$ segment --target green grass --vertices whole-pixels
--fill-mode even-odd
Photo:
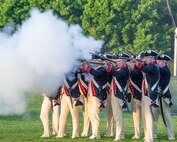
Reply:
[[[59,141],[64,142],[68,142],[72,141],[77,142],[81,142],[94,141],[87,138],[83,138],[71,139],[70,136],[71,138],[72,127],[71,116],[69,115],[67,122],[67,137],[62,139],[57,139],[53,136],[50,138],[40,138],[43,132],[43,129],[42,124],[39,117],[41,104],[42,102],[42,97],[40,96],[34,96],[32,95],[27,97],[28,99],[28,107],[27,111],[24,115],[20,116],[0,116],[0,141],[5,142],[25,142],[27,141],[32,142],[30,141],[37,142],[57,142]],[[125,140],[122,142],[133,141],[131,138],[133,136],[134,132],[133,123],[131,113],[127,112],[124,112],[124,120],[125,136]],[[105,134],[106,130],[106,115],[105,110],[101,110],[101,127],[100,129],[102,138],[100,140],[93,140],[95,141],[99,142],[104,142],[113,141],[114,138],[104,138],[103,135]],[[166,131],[162,121],[161,116],[158,123],[158,134],[157,132],[158,139],[154,140],[157,142],[168,142],[167,137]],[[176,136],[177,136],[177,116],[173,114],[172,119],[173,123]],[[82,113],[80,108],[80,130],[82,130],[83,122]],[[134,142],[138,142],[143,141],[142,139],[140,140],[134,140]]]

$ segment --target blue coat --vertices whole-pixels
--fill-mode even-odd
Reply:
[[[78,98],[80,95],[80,93],[77,80],[77,76],[78,72],[76,72],[72,74],[72,77],[67,75],[65,79],[66,83],[65,81],[64,83],[67,87],[71,93],[71,96],[74,98]]]
[[[130,70],[130,77],[133,82],[134,82],[134,85],[135,83],[140,90],[137,90],[134,86],[133,88],[134,94],[133,98],[140,100],[141,100],[142,96],[142,91],[140,93],[141,88],[142,89],[142,85],[143,75],[141,71],[141,70],[134,68],[134,70]]]
[[[120,91],[117,85],[116,86],[116,92],[115,96],[118,97],[118,98],[123,100],[126,101],[125,98],[126,100],[126,96],[125,96],[127,89],[125,91],[126,85],[127,87],[127,83],[129,76],[129,70],[127,66],[126,67],[119,69],[112,68],[110,72],[110,76],[111,74],[113,78],[114,76],[118,82],[123,90],[125,92],[121,92],[121,89]]]
[[[159,67],[155,64],[150,64],[148,65],[142,65],[140,69],[140,70],[146,74],[147,84],[148,82],[149,88],[148,93],[149,93],[149,97],[153,102],[157,99],[158,95],[158,83],[153,91],[151,88],[157,83],[160,78],[160,76]],[[147,95],[148,95],[148,94],[144,94]]]
[[[106,86],[108,79],[108,75],[104,68],[100,66],[100,67],[93,69],[95,68],[91,68],[90,72],[89,72],[93,77],[93,78],[95,81],[99,86],[99,87],[94,84],[94,88],[96,92],[96,97],[102,101],[106,100],[107,98],[106,87],[103,86]]]
[[[159,67],[160,71],[160,77],[159,86],[162,90],[163,92],[167,86],[168,86],[170,81],[171,75],[170,71],[167,65],[163,67]],[[162,95],[164,96],[171,99],[171,94],[169,90],[169,89],[165,92],[166,93]]]

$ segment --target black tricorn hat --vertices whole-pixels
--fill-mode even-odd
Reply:
[[[141,51],[137,56],[137,58],[142,59],[144,56],[144,51]]]
[[[113,54],[108,53],[104,54],[105,57],[109,59],[114,59],[114,56],[112,55]]]
[[[92,60],[95,59],[100,59],[98,54],[92,54]]]
[[[122,52],[121,53],[117,53],[114,55],[115,59],[118,59],[125,58],[123,59],[130,58],[130,55],[128,53]]]
[[[143,57],[150,56],[154,56],[154,57],[158,55],[158,53],[156,51],[152,50],[148,50],[141,52],[141,55],[139,56]]]
[[[156,60],[163,60],[168,61],[172,60],[168,55],[164,54],[159,54],[156,58]]]

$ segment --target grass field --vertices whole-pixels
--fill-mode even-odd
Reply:
[[[77,142],[85,142],[89,141],[106,142],[110,142],[114,140],[114,138],[104,138],[103,135],[105,134],[106,130],[106,114],[104,110],[101,111],[101,130],[100,128],[102,138],[98,140],[90,140],[87,138],[83,138],[71,139],[72,125],[71,120],[71,116],[69,115],[67,123],[67,134],[66,138],[60,139],[56,139],[54,136],[50,138],[40,138],[43,132],[43,128],[39,117],[41,102],[42,104],[42,97],[40,96],[32,96],[32,95],[27,97],[28,101],[28,107],[27,111],[24,115],[20,116],[0,116],[0,141],[5,142],[27,142],[25,141],[34,142],[57,142],[59,141],[64,142],[68,142],[72,141]],[[132,119],[131,114],[130,112],[125,112],[123,117],[124,117],[125,139],[123,142],[131,141],[138,142],[143,141],[143,139],[139,140],[133,140],[130,138],[134,135],[133,128],[133,123]],[[158,123],[158,134],[157,132],[158,139],[155,139],[156,142],[167,142],[167,136],[165,128],[162,121],[161,116]],[[177,115],[173,115],[172,118],[173,123],[176,136],[177,136]],[[82,113],[80,110],[80,130],[82,130],[83,121],[82,117]]]

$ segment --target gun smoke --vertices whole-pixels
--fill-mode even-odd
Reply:
[[[50,94],[56,90],[59,86],[67,73],[73,69],[77,64],[77,59],[80,58],[90,59],[90,52],[98,52],[103,44],[103,41],[95,40],[91,37],[87,37],[82,34],[82,29],[78,25],[74,25],[68,26],[66,22],[54,16],[51,10],[42,13],[37,9],[32,9],[30,12],[30,17],[24,21],[21,27],[13,34],[9,34],[13,30],[12,25],[5,27],[5,29],[0,32],[0,96],[0,115],[18,114],[23,114],[26,110],[26,105],[25,94],[29,92],[32,93],[36,93],[40,94],[44,92]]]

